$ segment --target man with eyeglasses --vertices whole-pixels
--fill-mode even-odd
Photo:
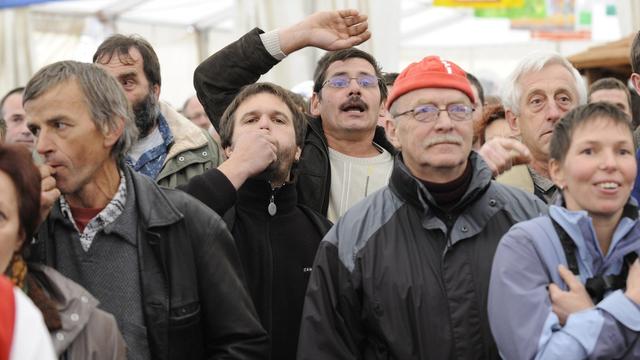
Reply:
[[[215,127],[219,127],[217,120],[242,87],[255,82],[287,55],[305,47],[311,46],[330,51],[321,58],[314,73],[314,92],[311,99],[309,123],[296,178],[299,201],[335,221],[352,205],[387,184],[392,168],[395,149],[387,139],[383,128],[376,126],[378,117],[387,95],[380,68],[370,54],[352,47],[370,38],[367,28],[367,17],[355,10],[316,13],[292,26],[265,33],[259,29],[255,29],[211,56],[198,67],[194,76],[194,82],[198,95]],[[232,183],[240,183],[252,169],[226,166],[225,174]]]
[[[399,75],[389,96],[387,106],[395,122],[395,135],[402,151],[397,157],[388,185],[348,210],[323,239],[317,252],[306,293],[298,350],[298,359],[492,359],[499,359],[499,354],[489,328],[486,305],[490,272],[494,253],[501,236],[515,223],[532,218],[547,210],[545,204],[531,194],[492,181],[492,171],[484,160],[472,150],[473,124],[472,119],[474,96],[465,72],[455,64],[435,56],[431,56],[409,66]]]

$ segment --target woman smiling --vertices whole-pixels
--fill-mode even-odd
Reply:
[[[550,175],[562,193],[562,199],[550,207],[548,215],[515,225],[502,239],[495,256],[492,270],[488,306],[491,328],[502,356],[507,359],[533,359],[640,358],[640,265],[636,259],[640,246],[640,229],[637,204],[630,196],[637,169],[631,126],[627,116],[612,104],[594,103],[573,110],[557,123],[550,144]]]

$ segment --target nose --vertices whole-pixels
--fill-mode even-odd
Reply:
[[[266,114],[262,114],[259,119],[258,121],[258,125],[259,129],[263,129],[270,130],[271,122],[270,116]]]
[[[361,94],[361,88],[359,84],[358,83],[357,78],[351,78],[349,81],[349,85],[348,87],[349,91],[349,95]]]
[[[45,155],[52,152],[53,150],[53,145],[49,138],[48,134],[43,130],[42,129],[36,138],[35,136],[36,144],[36,150],[39,154],[44,156]]]
[[[600,168],[603,170],[607,171],[611,171],[616,169],[618,164],[616,155],[612,149],[611,151],[607,151],[603,152],[602,158],[600,162]]]
[[[435,121],[435,129],[440,132],[446,132],[450,131],[453,127],[453,121],[449,116],[448,112],[443,110],[441,110],[437,115],[437,117]]]
[[[550,101],[547,110],[547,120],[548,120],[554,123],[560,120],[560,119],[564,113],[564,111],[557,105],[555,101]]]
[[[29,137],[33,136],[27,125],[26,121],[22,121],[24,122],[20,125],[20,129],[19,130],[22,135]]]

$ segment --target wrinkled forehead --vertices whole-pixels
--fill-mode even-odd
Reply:
[[[355,57],[342,60],[338,60],[331,63],[327,68],[325,72],[325,78],[329,78],[336,75],[342,75],[355,76],[363,74],[371,75],[375,75],[376,73],[373,65],[366,60],[362,58]]]

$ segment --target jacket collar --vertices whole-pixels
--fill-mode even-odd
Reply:
[[[179,154],[185,151],[197,149],[202,147],[208,144],[207,138],[203,130],[198,127],[163,101],[160,101],[159,104],[161,113],[166,120],[174,140],[172,145],[169,150],[165,159],[165,163]]]
[[[126,207],[130,201],[134,201],[137,210],[138,220],[142,222],[147,228],[172,224],[182,219],[183,215],[166,196],[161,188],[145,175],[139,174],[134,171],[128,166],[121,163],[120,166],[124,174],[127,181],[127,185],[132,184],[132,189],[127,189]],[[59,201],[57,201],[50,214],[51,220],[65,222],[72,226],[62,213]],[[170,191],[179,191],[177,190],[167,190]]]
[[[271,201],[271,197],[273,194],[273,201],[277,208],[277,214],[283,214],[290,211],[296,207],[297,203],[297,196],[295,184],[288,182],[283,185],[279,188],[272,190],[270,185],[267,181],[256,179],[248,179],[238,191],[238,198],[237,205],[239,208],[246,209],[251,212],[268,215],[267,209]]]
[[[373,139],[372,141],[393,155],[397,153],[397,149],[388,141],[384,128],[380,126],[376,126]],[[310,117],[308,122],[310,129],[318,135],[322,140],[324,145],[328,147],[326,137],[322,125],[322,121],[320,117]]]
[[[632,197],[630,197],[623,210],[622,216],[614,232],[611,244],[608,252],[605,257],[602,253],[596,235],[591,218],[586,211],[572,211],[567,209],[563,206],[564,200],[560,194],[556,200],[556,204],[549,206],[549,216],[555,220],[567,233],[578,249],[579,253],[587,257],[587,261],[591,262],[596,274],[602,268],[606,268],[610,266],[612,262],[621,260],[627,253],[633,251],[640,252],[640,244],[637,240],[640,236],[640,225],[637,201]]]
[[[395,157],[394,162],[394,166],[389,183],[389,187],[402,199],[419,208],[426,210],[436,204],[432,196],[419,179],[415,177],[405,165],[402,157],[402,153],[398,153]],[[453,210],[460,209],[474,200],[487,189],[491,182],[492,178],[492,173],[482,158],[472,150],[467,161],[470,161],[473,171],[472,178],[468,188],[458,203],[453,208]]]

